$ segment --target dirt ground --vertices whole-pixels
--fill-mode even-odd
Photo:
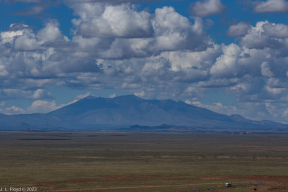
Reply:
[[[204,191],[231,191],[235,192],[258,191],[288,191],[288,135],[247,135],[211,134],[187,134],[150,133],[144,134],[130,133],[49,133],[0,132],[0,189],[6,187],[37,187],[37,191],[65,191],[128,192],[181,192]],[[229,188],[224,187],[227,182],[232,183],[233,187]],[[65,141],[58,139],[65,137]]]

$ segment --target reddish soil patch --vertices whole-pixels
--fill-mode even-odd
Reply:
[[[263,189],[258,191],[277,191],[288,190],[288,176],[267,176],[251,175],[249,176],[231,176],[228,178],[237,178],[253,180],[258,182],[262,184],[260,185],[261,187]]]
[[[243,178],[255,180],[260,180],[265,181],[263,180],[268,181],[266,180],[271,181],[287,181],[288,183],[288,176],[263,176],[251,175],[249,176],[231,176],[228,178]]]
[[[180,180],[215,180],[224,179],[219,177],[203,178],[192,178],[192,177],[188,175],[170,176],[149,175],[143,175],[127,176],[123,175],[118,176],[112,175],[107,175],[105,176],[94,177],[86,178],[80,178],[62,181],[46,182],[36,184],[39,186],[48,186],[61,184],[70,183],[80,183],[99,182],[113,182],[118,181],[116,182],[139,181],[148,181],[155,180],[159,181]]]
[[[273,190],[277,191],[284,190],[288,190],[288,186],[273,186],[268,189],[269,190],[270,190],[275,191]]]
[[[85,189],[78,189],[62,190],[48,190],[44,192],[58,192],[75,191],[91,191],[104,190],[108,190],[131,189],[147,188],[151,188],[168,187],[175,187],[184,186],[188,186],[205,185],[216,184],[218,185],[223,183],[202,183],[198,184],[187,184],[171,185],[157,185],[145,186],[141,186],[125,187],[117,187],[101,188]]]
[[[123,181],[141,181],[160,180],[193,180],[189,177],[191,176],[182,175],[184,176],[174,176],[169,177],[154,175],[142,175],[128,176],[115,176],[107,175],[109,176],[104,176],[88,178],[80,178],[62,181],[38,183],[38,186],[48,186],[61,184],[68,183],[80,183],[99,182],[104,182]]]
[[[218,180],[223,178],[217,177],[212,177],[210,178],[201,178],[199,179],[206,180]]]
[[[222,163],[219,164],[230,164],[243,165],[248,165],[252,163],[249,162],[226,162]]]
[[[32,179],[15,179],[18,181],[27,181]]]

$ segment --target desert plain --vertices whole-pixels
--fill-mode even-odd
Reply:
[[[125,192],[177,192],[200,191],[288,191],[288,134],[239,134],[195,133],[155,133],[99,132],[0,132],[0,189],[36,187],[38,191],[48,191],[53,192],[68,191]],[[232,183],[232,187],[226,188],[224,183]]]

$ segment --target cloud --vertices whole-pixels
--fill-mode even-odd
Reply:
[[[54,99],[54,98],[51,93],[50,93],[43,89],[37,89],[37,90],[33,92],[34,91],[28,91],[17,89],[4,89],[0,90],[0,98],[1,100],[14,99]]]
[[[212,25],[213,27],[214,23],[211,19],[207,18],[205,20],[205,24],[204,24],[207,29],[209,29]]]
[[[270,68],[267,62],[263,62],[261,65],[261,73],[263,76],[270,77],[270,78],[273,77],[274,74],[273,73],[270,69]]]
[[[43,11],[51,6],[55,6],[61,2],[61,0],[54,0],[56,1],[50,0],[4,0],[5,3],[21,3],[34,4],[25,10],[16,12],[15,15],[28,15],[41,16],[43,15]]]
[[[114,94],[109,95],[109,98],[113,98],[117,96],[115,92]]]
[[[85,38],[79,35],[74,36],[72,40],[66,40],[59,30],[59,24],[55,21],[50,21],[35,34],[29,27],[19,25],[15,32],[20,33],[15,35],[11,34],[9,42],[12,48],[9,57],[1,57],[0,75],[8,79],[0,85],[5,86],[9,83],[12,88],[36,89],[40,87],[63,86],[72,88],[91,89],[111,88],[128,90],[132,93],[140,93],[144,91],[145,97],[174,98],[180,98],[186,96],[201,97],[208,87],[231,87],[244,82],[240,81],[245,75],[249,75],[261,78],[285,76],[288,69],[279,70],[279,66],[288,61],[283,57],[279,56],[276,50],[271,47],[259,49],[251,48],[243,43],[246,37],[254,33],[267,38],[273,38],[262,33],[266,31],[262,26],[270,22],[263,22],[252,27],[250,32],[241,39],[243,46],[232,44],[227,46],[214,44],[204,33],[202,19],[195,18],[196,23],[192,26],[188,19],[175,12],[171,6],[156,10],[155,15],[150,17],[153,28],[153,38],[113,38],[109,44],[110,38],[104,37],[97,37]],[[16,49],[14,45],[18,38],[25,36],[27,33],[38,45],[37,49]],[[199,46],[203,42],[203,49],[185,47],[191,45],[183,41],[191,42],[192,46]],[[167,38],[167,42],[159,40]],[[165,90],[174,90],[169,93]],[[142,51],[139,47],[145,47]],[[230,92],[231,95],[237,92]]]
[[[267,85],[272,88],[288,88],[288,82],[286,78],[281,78],[277,77],[279,78],[269,78],[269,81],[268,79]]]
[[[54,99],[54,98],[51,93],[50,93],[45,90],[41,89],[37,89],[34,93],[32,97],[34,99]]]
[[[276,13],[274,12],[287,13],[288,11],[288,2],[284,0],[269,0],[265,1],[260,1],[252,2],[253,10],[254,12],[259,13]]]
[[[5,106],[6,104],[3,100],[0,104],[1,107]]]
[[[39,3],[43,1],[44,0],[3,0],[8,3],[8,2],[11,3],[21,2],[22,3]]]
[[[266,85],[264,80],[259,78],[254,78],[250,76],[247,78],[242,80],[237,84],[234,86],[226,88],[225,92],[228,94],[232,94],[238,97],[238,101],[245,102],[257,102],[261,103],[269,101],[270,102],[274,100],[276,101],[282,98],[285,94],[286,88],[272,88],[267,85]]]
[[[285,46],[285,42],[281,41],[283,40],[276,37],[279,36],[283,35],[283,33],[279,32],[279,25],[274,25],[270,23],[267,21],[260,21],[262,22],[257,22],[255,27],[251,27],[251,28],[247,34],[241,39],[240,44],[242,46],[244,46],[248,48],[252,48],[261,49],[265,47],[276,48],[281,48],[281,47]],[[282,24],[280,28],[285,28],[284,24],[282,27]]]
[[[192,4],[191,5],[190,10],[191,12],[194,16],[203,17],[211,16],[212,15],[224,13],[226,9],[226,6],[221,3],[221,0],[205,0],[202,2],[198,1]]]
[[[25,51],[31,51],[35,50],[40,49],[40,45],[34,37],[35,36],[30,34],[32,33],[29,33],[23,32],[23,34],[15,39],[15,41],[14,45],[15,49]]]
[[[239,44],[216,44],[205,31],[211,21],[196,17],[187,18],[177,13],[173,7],[165,7],[156,9],[154,14],[138,10],[129,3],[118,4],[94,2],[86,3],[77,2],[68,5],[74,10],[75,17],[72,21],[74,26],[71,40],[64,36],[61,32],[59,23],[54,20],[48,20],[40,30],[34,31],[28,26],[23,23],[13,24],[6,30],[0,33],[0,69],[1,85],[0,100],[17,99],[29,99],[38,101],[25,110],[14,106],[2,110],[11,113],[48,112],[64,105],[58,105],[49,99],[53,100],[53,96],[44,89],[48,87],[65,87],[82,90],[87,89],[113,89],[122,90],[147,99],[172,99],[179,100],[188,98],[192,102],[200,101],[211,89],[217,89],[234,96],[241,105],[253,108],[253,118],[265,118],[272,114],[277,120],[282,121],[287,113],[287,90],[288,58],[287,53],[288,41],[286,25],[267,21],[259,21],[253,26],[242,22],[230,26],[227,35],[240,38]],[[204,106],[228,114],[232,113],[249,114],[242,106],[234,105],[236,109],[217,101],[214,105]],[[142,24],[131,26],[124,22],[120,25],[118,14],[132,23],[136,22]],[[90,92],[76,96],[72,103],[91,94]],[[95,30],[91,30],[79,27],[87,24]],[[101,26],[109,26],[106,34],[106,28]],[[277,107],[282,110],[276,112]]]
[[[284,118],[282,118],[287,116],[287,109],[288,105],[282,106],[276,103],[266,102],[267,103],[251,102],[238,102],[237,104],[233,105],[225,105],[221,103],[214,103],[210,105],[205,105],[198,101],[196,101],[186,100],[185,103],[199,107],[205,108],[213,111],[216,112],[229,115],[238,114],[246,118],[260,121],[264,119],[267,120],[274,120],[284,123],[288,123]]]
[[[139,12],[135,11],[131,5],[127,4],[115,5],[117,6],[107,5],[104,9],[102,15],[98,17],[93,17],[88,21],[82,21],[79,26],[78,30],[76,34],[81,35],[85,37],[128,37],[132,38],[145,37],[151,37],[153,32],[152,27],[150,20],[150,13],[143,11]]]
[[[58,40],[62,40],[63,38],[63,36],[61,32],[58,27],[59,25],[59,23],[55,20],[50,20],[50,22],[46,23],[46,26],[40,30],[39,30],[37,34],[37,38],[43,40],[45,42],[54,42]]]
[[[30,105],[32,106],[27,107],[27,109],[26,110],[18,107],[13,106],[8,108],[0,109],[0,113],[6,114],[7,115],[24,114],[41,113],[47,113],[58,109],[66,105],[58,105],[54,102],[56,101],[51,101],[51,102],[43,100],[36,100]]]
[[[212,74],[212,76],[219,77],[224,77],[228,78],[230,77],[237,76],[238,72],[237,67],[238,57],[240,56],[241,52],[241,48],[235,44],[231,44],[228,46],[223,46],[222,51],[223,51],[223,55],[217,59],[215,63],[211,68],[210,70],[210,74]]]
[[[194,18],[195,22],[193,26],[190,23],[188,19],[175,12],[175,9],[171,7],[164,7],[161,9],[155,9],[155,17],[153,21],[152,20],[155,36],[156,36],[151,48],[156,51],[163,51],[167,50],[168,51],[184,49],[195,50],[200,51],[206,49],[208,45],[203,42],[209,43],[209,38],[204,35],[203,24],[203,20],[200,18]]]
[[[97,5],[91,4],[75,10],[82,18],[79,24],[81,27],[81,22],[89,22],[95,19],[102,18],[102,22],[110,25],[115,31],[111,33],[111,37],[102,37],[100,33],[92,34],[96,37],[84,37],[81,35],[75,35],[70,42],[67,37],[62,35],[57,21],[51,20],[36,34],[27,26],[23,24],[19,24],[12,30],[11,26],[7,31],[1,33],[3,52],[7,55],[15,54],[15,59],[18,58],[25,62],[25,60],[19,58],[21,55],[21,51],[27,53],[33,51],[42,51],[46,52],[43,59],[38,58],[33,62],[38,61],[43,64],[43,68],[48,69],[59,72],[64,71],[78,72],[83,71],[99,71],[99,69],[93,60],[85,58],[93,58],[118,59],[136,57],[146,57],[153,54],[158,54],[164,51],[181,50],[205,50],[210,43],[210,39],[204,32],[202,19],[196,18],[194,25],[191,25],[188,19],[175,12],[174,8],[170,7],[165,7],[161,9],[157,9],[155,16],[145,12],[138,12],[133,9],[128,9],[129,4],[117,5],[113,6],[105,4],[98,4]],[[84,15],[83,11],[91,9],[101,8],[105,9],[116,9],[110,13],[120,11],[121,15],[125,15],[132,20],[136,18],[137,23],[146,23],[147,28],[143,25],[132,29],[130,25],[118,25],[118,21],[112,19],[116,17],[109,18],[104,15],[105,11],[97,16],[92,14],[93,10]],[[30,72],[36,76],[43,75],[38,67],[33,67]],[[137,35],[138,30],[146,31],[145,34],[141,32]],[[65,63],[60,63],[65,57]],[[146,35],[153,35],[147,39]],[[20,52],[13,52],[13,49],[20,51]],[[81,30],[78,27],[76,34]],[[68,62],[70,66],[66,68]],[[131,38],[128,32],[132,34]],[[120,27],[120,31],[116,30]],[[145,14],[145,17],[140,16]],[[125,36],[125,38],[118,38],[121,37]],[[82,64],[79,64],[80,60]]]
[[[265,35],[278,38],[287,38],[288,36],[288,26],[283,24],[267,23],[263,25],[264,33]]]
[[[22,23],[18,23],[14,24],[11,24],[9,28],[6,31],[2,32],[1,33],[1,44],[9,43],[12,44],[15,38],[15,37],[23,35],[24,31],[29,31],[31,32],[30,28],[26,25]]]
[[[38,4],[34,6],[32,6],[28,9],[24,11],[19,11],[14,14],[19,15],[39,15],[46,7],[46,5],[41,3],[42,4]]]
[[[26,109],[26,113],[30,113],[28,114],[35,113],[47,113],[55,110],[60,108],[61,107],[63,106],[57,106],[57,105],[54,100],[53,102],[52,100],[52,102],[40,100],[35,100],[37,101],[34,101],[30,107],[28,107],[27,111]]]
[[[239,81],[234,85],[230,86],[226,88],[225,92],[229,94],[238,95],[239,97],[239,99],[245,100],[255,100],[256,93],[257,94],[259,94],[265,87],[265,82],[261,79],[257,78],[253,78],[252,76],[247,75],[245,78],[237,80]],[[247,95],[247,98],[243,98],[246,97]],[[253,96],[252,98],[250,97]]]
[[[117,4],[121,3],[134,2],[140,1],[140,2],[143,0],[64,0],[64,2],[69,3],[84,3],[84,2],[88,3],[101,2],[99,3],[103,2],[108,3],[114,4],[113,3]],[[146,0],[149,1],[156,1],[154,0]]]
[[[135,96],[140,97],[144,97],[145,96],[145,92],[144,91],[140,91],[142,92],[134,93]]]
[[[5,31],[20,31],[25,29],[29,29],[30,27],[29,26],[24,24],[24,22],[19,22],[21,23],[15,23],[10,25],[10,27]]]
[[[199,18],[195,18],[195,23],[191,26],[189,19],[180,15],[171,7],[166,7],[155,9],[155,16],[143,11],[139,12],[129,4],[113,5],[95,3],[93,4],[80,4],[83,6],[78,6],[72,5],[76,13],[81,18],[72,20],[76,27],[73,41],[78,43],[81,49],[87,53],[87,50],[93,50],[89,55],[105,58],[111,58],[115,59],[137,57],[146,57],[150,55],[162,53],[162,51],[183,50],[195,50],[199,51],[204,50],[210,45],[210,38],[204,32],[203,20]]]
[[[205,105],[203,104],[199,101],[193,101],[195,102],[188,100],[186,100],[185,103],[195,106],[208,109],[218,113],[230,115],[235,114],[241,114],[241,111],[234,106],[230,106],[224,105],[221,103],[214,103],[210,105]]]
[[[36,100],[30,105],[32,106],[28,106],[27,109],[23,109],[18,107],[13,106],[8,108],[0,109],[0,113],[3,113],[8,115],[17,114],[24,114],[41,113],[48,113],[52,111],[56,110],[60,108],[73,103],[77,101],[78,100],[75,100],[66,104],[59,105],[58,106],[54,100],[50,102],[46,100]],[[5,104],[1,106],[5,106]]]
[[[244,22],[240,22],[240,23],[232,25],[228,28],[228,30],[226,34],[228,35],[226,36],[235,37],[241,37],[245,36],[248,32],[249,28],[250,30],[250,25]]]
[[[0,109],[0,112],[7,115],[22,114],[26,112],[21,108],[13,106],[12,107],[3,109]]]
[[[0,45],[4,46],[5,45],[16,50],[25,51],[34,51],[42,49],[46,46],[47,42],[51,43],[55,43],[58,41],[62,41],[62,44],[65,44],[67,42],[67,38],[61,34],[61,33],[58,27],[59,25],[57,21],[55,20],[50,20],[50,21],[46,23],[46,27],[38,31],[38,32],[37,36],[30,27],[22,23],[15,24],[11,24],[9,28],[5,31],[0,33],[1,36],[0,41]],[[10,44],[5,44],[8,43]]]

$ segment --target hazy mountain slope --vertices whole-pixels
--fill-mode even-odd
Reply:
[[[202,108],[187,104],[181,101],[177,102],[172,100],[145,100],[133,95],[127,95],[114,98],[98,98],[90,96],[72,104],[57,110],[49,113],[49,115],[58,117],[64,120],[74,122],[74,124],[91,125],[133,125],[135,124],[151,126],[157,126],[163,124],[186,126],[213,127],[236,129],[248,128],[251,129],[265,129],[273,127],[283,127],[287,126],[279,123],[267,123],[256,121],[252,121],[239,115],[235,115],[229,116],[221,114]]]
[[[270,121],[253,121],[245,118],[239,115],[233,115],[229,116],[221,114],[202,108],[187,104],[181,101],[177,102],[172,100],[145,100],[133,95],[128,95],[112,98],[100,98],[89,96],[76,102],[46,114],[36,114],[8,115],[0,114],[0,128],[7,130],[13,129],[14,130],[26,128],[45,127],[49,128],[60,127],[80,129],[110,126],[110,127],[129,126],[138,124],[144,126],[158,126],[162,124],[175,125],[180,126],[224,129],[259,129],[281,129],[288,128],[288,126],[286,125]]]
[[[57,110],[49,113],[49,115],[56,116],[63,119],[70,120],[83,124],[104,124],[131,125],[135,124],[150,125],[171,124],[184,125],[197,124],[201,126],[204,125],[213,125],[212,121],[224,121],[231,122],[233,120],[227,116],[213,112],[209,110],[189,105],[183,102],[176,102],[172,100],[145,100],[132,95],[122,96],[114,98],[96,98],[91,96]],[[209,119],[210,122],[202,121]]]
[[[61,108],[52,112],[48,113],[49,115],[61,117],[66,118],[74,117],[82,114],[88,111],[93,110],[99,109],[110,108],[114,109],[119,107],[118,105],[110,102],[107,102],[107,99],[103,98],[97,98],[90,96],[87,97],[69,105]]]
[[[62,126],[71,126],[65,121],[64,121],[58,117],[39,113],[35,113],[37,114],[26,114],[12,115],[8,115],[0,114],[0,129],[3,130],[20,130],[24,128],[37,127],[47,127],[53,126],[57,127]]]

